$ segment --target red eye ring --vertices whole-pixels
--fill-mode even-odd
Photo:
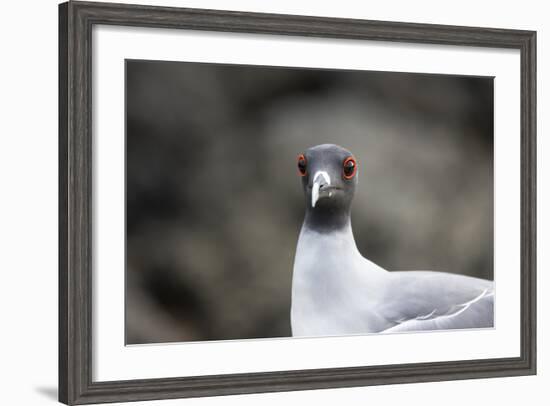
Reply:
[[[299,156],[298,154],[297,160],[298,172],[299,176],[306,176],[307,174],[307,161],[304,155],[305,154],[300,154]]]
[[[343,177],[348,180],[353,178],[355,175],[357,171],[357,165],[356,161],[353,157],[349,157],[344,160],[343,165]]]

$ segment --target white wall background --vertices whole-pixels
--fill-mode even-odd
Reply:
[[[10,2],[2,5],[0,78],[0,270],[2,277],[0,287],[1,330],[0,351],[0,369],[1,377],[0,404],[19,405],[40,405],[55,404],[57,379],[57,1]],[[145,0],[150,4],[357,18],[538,30],[538,175],[539,235],[538,240],[539,374],[535,377],[509,378],[285,393],[149,402],[143,405],[277,405],[282,403],[371,404],[473,405],[488,401],[492,404],[515,404],[526,401],[532,404],[545,404],[550,394],[550,354],[547,350],[550,302],[545,294],[550,282],[545,272],[550,264],[550,254],[544,250],[549,245],[550,161],[550,142],[546,136],[549,121],[546,115],[550,102],[547,73],[550,67],[550,22],[545,2],[527,1],[508,3],[495,1],[484,2],[465,0],[459,2],[411,1],[360,2],[349,0],[322,2],[311,0],[211,0],[163,1]]]

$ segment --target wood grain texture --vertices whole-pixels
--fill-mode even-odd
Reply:
[[[68,404],[77,404],[206,396],[418,382],[536,374],[536,263],[536,32],[526,31],[297,16],[97,3],[69,2],[59,6],[59,312],[59,401]],[[403,42],[519,49],[521,54],[521,356],[514,358],[307,370],[106,382],[92,382],[92,243],[92,221],[91,46],[91,32],[94,24],[174,28],[234,32]]]
[[[59,174],[58,225],[59,231],[58,250],[59,276],[58,285],[59,293],[58,304],[59,308],[58,329],[59,333],[58,346],[58,386],[59,400],[68,403],[67,390],[70,377],[68,372],[71,368],[68,362],[68,347],[69,343],[68,330],[69,304],[67,295],[69,290],[67,285],[68,277],[68,264],[67,260],[68,248],[68,212],[67,201],[68,191],[67,174],[68,152],[67,148],[68,122],[68,83],[67,76],[68,60],[67,3],[59,6],[59,81],[58,113],[59,127],[59,149],[58,160]]]

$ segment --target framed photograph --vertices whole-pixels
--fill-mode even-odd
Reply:
[[[59,400],[67,405],[524,375],[536,374],[535,174],[536,32],[526,31],[69,1],[59,7]]]

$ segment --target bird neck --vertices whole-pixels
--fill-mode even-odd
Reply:
[[[319,206],[314,208],[309,207],[306,211],[304,222],[304,227],[310,230],[320,233],[326,233],[351,230],[350,207],[343,208],[341,207],[336,208]]]

